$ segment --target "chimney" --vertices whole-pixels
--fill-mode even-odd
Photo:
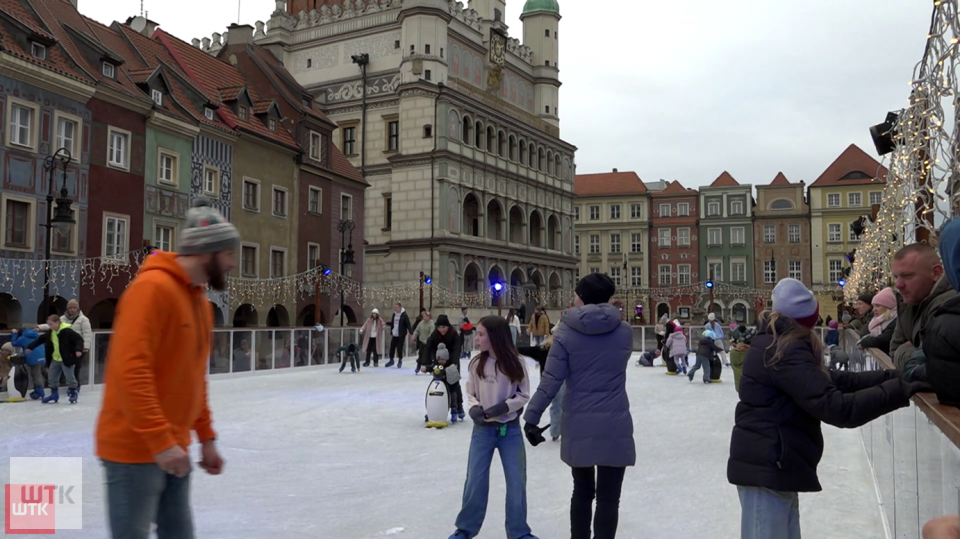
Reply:
[[[228,30],[228,42],[230,45],[251,44],[253,41],[253,27],[249,25],[242,25],[232,24]]]
[[[618,173],[618,169],[617,168],[613,168],[612,171],[614,173]]]

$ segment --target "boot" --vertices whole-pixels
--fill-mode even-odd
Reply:
[[[30,398],[33,400],[38,400],[44,398],[45,395],[44,388],[40,387],[36,387],[34,391],[30,393]]]
[[[57,403],[59,398],[59,390],[55,388],[51,390],[51,394],[47,397],[43,398],[41,402],[45,404],[53,402],[53,403]]]
[[[397,363],[397,367],[398,369],[402,368],[402,359],[399,359]]]
[[[342,373],[344,370],[346,365],[346,361],[343,361],[340,366],[338,370],[338,372]]]
[[[457,413],[455,412],[451,412],[450,421],[453,424],[457,423],[458,419]]]
[[[370,361],[368,358],[363,364],[362,366],[365,367],[369,367],[370,365]]]
[[[395,361],[391,358],[385,365],[385,368],[388,368],[394,365]]]
[[[69,402],[72,404],[76,404],[78,400],[78,389],[74,389],[70,388],[72,389],[68,389]]]

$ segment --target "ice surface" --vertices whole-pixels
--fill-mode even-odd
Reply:
[[[423,428],[424,394],[429,377],[412,375],[413,361],[405,361],[405,369],[363,369],[360,374],[338,373],[335,366],[216,377],[211,384],[211,405],[226,465],[223,476],[211,477],[198,469],[193,475],[192,503],[198,538],[254,538],[364,539],[382,537],[442,539],[452,533],[463,487],[471,424],[458,424],[439,431]],[[740,509],[736,489],[727,482],[725,472],[736,396],[730,369],[723,369],[723,384],[710,386],[665,374],[663,367],[643,368],[630,365],[628,380],[638,451],[638,466],[628,469],[622,495],[618,538],[639,539],[738,538]],[[10,456],[80,456],[84,458],[84,530],[57,532],[57,537],[107,538],[102,471],[93,453],[93,431],[101,395],[97,387],[83,389],[79,405],[26,403],[0,405],[0,484],[8,481]],[[819,473],[825,492],[801,496],[801,522],[805,538],[883,538],[875,492],[858,431],[824,427],[826,451]],[[559,444],[548,441],[535,448],[527,446],[529,524],[541,539],[569,538],[568,508],[572,484],[569,468],[559,460]],[[481,538],[504,537],[504,489],[499,457],[492,463],[490,502]],[[534,385],[540,376],[530,362]]]

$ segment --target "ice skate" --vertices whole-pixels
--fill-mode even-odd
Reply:
[[[397,368],[400,369],[402,368],[402,359],[399,359],[397,363]]]
[[[391,359],[385,364],[385,368],[388,368],[394,365],[394,363],[395,363],[393,359]]]
[[[72,404],[76,404],[78,401],[78,391],[75,389],[68,389],[69,402]]]
[[[47,397],[43,398],[41,402],[44,404],[53,403],[57,403],[59,399],[59,389],[52,389],[51,394]]]
[[[32,400],[38,400],[43,399],[45,395],[44,388],[39,387],[34,389],[29,395]]]

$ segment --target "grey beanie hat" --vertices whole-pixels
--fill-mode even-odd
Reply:
[[[441,360],[449,361],[450,358],[449,353],[444,343],[440,343],[437,348],[436,354],[436,358],[438,361]]]
[[[195,199],[192,207],[187,211],[186,222],[181,232],[177,252],[182,255],[192,255],[209,254],[239,248],[240,236],[236,227],[226,220],[221,213],[211,206],[209,199],[202,197]]]

